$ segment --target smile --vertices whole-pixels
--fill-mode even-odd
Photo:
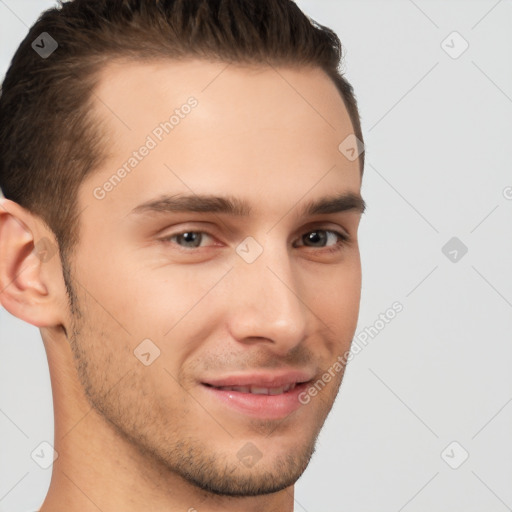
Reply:
[[[284,386],[276,387],[247,386],[211,386],[218,390],[228,391],[234,391],[242,393],[250,394],[263,395],[280,395],[288,392],[292,390],[296,387],[297,383],[293,383]]]

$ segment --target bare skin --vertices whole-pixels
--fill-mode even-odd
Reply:
[[[218,397],[230,392],[212,390],[211,384],[230,377],[264,380],[275,390],[286,379],[315,382],[350,346],[359,313],[361,271],[357,232],[362,212],[357,207],[331,213],[301,214],[309,202],[349,193],[360,196],[360,165],[341,154],[337,146],[353,131],[348,114],[334,85],[321,70],[239,66],[190,60],[185,62],[112,63],[102,70],[95,109],[108,134],[110,157],[79,187],[78,208],[81,213],[79,243],[71,261],[71,276],[78,315],[69,306],[60,258],[39,258],[33,248],[43,237],[56,244],[55,237],[38,218],[12,201],[4,200],[0,208],[0,302],[10,313],[40,328],[49,362],[55,411],[55,460],[50,488],[41,512],[188,511],[292,512],[295,483],[309,462],[318,434],[332,406],[342,380],[342,370],[309,402],[286,414],[270,413],[271,406],[245,412]],[[165,195],[228,196],[246,202],[252,211],[244,216],[215,212],[133,212],[134,207]],[[114,186],[104,185],[151,135],[157,144]],[[192,97],[198,101],[160,141],[153,130]],[[133,353],[146,340],[143,351],[145,364]],[[259,244],[238,246],[250,236]],[[344,243],[334,232],[346,233],[350,240]],[[245,260],[259,249],[263,250],[253,262]]]

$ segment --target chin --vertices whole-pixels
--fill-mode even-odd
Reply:
[[[197,466],[189,468],[186,474],[182,475],[188,482],[209,493],[221,496],[241,497],[266,495],[281,491],[295,484],[307,467],[314,451],[314,447],[301,455],[289,455],[285,457],[275,458],[264,465],[262,460],[257,462],[251,467],[244,466],[243,462],[239,461],[231,466],[223,466],[219,464],[198,470]]]
[[[214,440],[207,442],[189,437],[175,443],[168,450],[150,449],[146,453],[165,467],[170,473],[197,488],[214,495],[235,497],[267,495],[281,491],[295,484],[305,471],[315,450],[316,436],[312,436],[308,441],[301,442],[277,436],[272,442],[264,444],[264,438],[256,438],[259,448],[251,441],[242,441],[238,438],[233,438],[228,444],[222,443],[216,445]]]

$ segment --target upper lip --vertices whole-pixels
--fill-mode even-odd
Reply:
[[[311,372],[301,371],[293,371],[267,372],[240,373],[222,377],[212,378],[203,381],[201,383],[216,387],[239,386],[257,386],[267,388],[272,388],[307,382],[311,380],[314,376]]]

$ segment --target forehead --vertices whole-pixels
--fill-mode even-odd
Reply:
[[[360,185],[359,161],[350,161],[340,153],[338,146],[353,130],[346,108],[332,80],[320,68],[302,67],[298,68],[231,64],[201,60],[172,61],[160,60],[151,62],[117,61],[102,68],[95,91],[94,108],[103,125],[107,140],[108,157],[102,166],[83,183],[81,197],[87,205],[93,202],[93,190],[114,176],[114,185],[108,187],[107,203],[112,207],[126,208],[151,197],[157,192],[217,193],[221,190],[232,195],[243,192],[245,196],[274,189],[298,198],[321,181],[324,188],[358,192]],[[133,155],[145,146],[152,147],[143,157]],[[114,174],[121,169],[125,170],[119,183]]]
[[[287,66],[283,67],[274,65],[231,63],[198,59],[167,60],[157,59],[146,61],[119,58],[111,61],[100,69],[95,94],[98,99],[109,103],[105,105],[114,114],[116,106],[125,108],[125,112],[129,118],[131,113],[126,111],[126,106],[134,114],[139,115],[141,109],[152,110],[156,103],[178,98],[182,95],[202,95],[218,102],[226,101],[232,104],[241,101],[248,107],[269,103],[274,99],[286,100],[287,107],[295,105],[300,110],[305,105],[329,126],[337,130],[343,120],[345,112],[343,102],[333,82],[321,68],[308,66]],[[131,102],[135,96],[139,99],[136,104]]]

